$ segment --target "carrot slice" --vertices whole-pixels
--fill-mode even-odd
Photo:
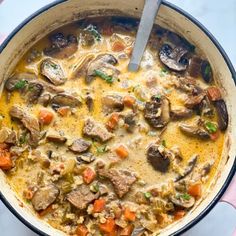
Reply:
[[[79,236],[87,236],[89,232],[86,226],[84,225],[79,225],[76,230],[76,235]]]
[[[119,235],[122,236],[130,236],[132,234],[134,226],[133,228],[133,225],[128,225],[128,226],[124,228],[121,230]]]
[[[39,120],[41,124],[48,125],[50,124],[53,118],[53,113],[51,111],[44,109],[43,109],[39,111]]]
[[[125,208],[124,213],[124,218],[129,221],[133,221],[131,222],[135,221],[136,217],[136,216],[135,212],[131,211],[129,208]]]
[[[110,130],[114,130],[118,124],[119,118],[119,114],[117,113],[113,113],[109,118],[106,124],[106,127]]]
[[[125,49],[125,45],[120,41],[115,41],[113,45],[112,46],[112,51],[116,52],[120,52],[124,50]]]
[[[179,210],[175,212],[174,217],[175,220],[178,220],[184,217],[186,213],[184,210]]]
[[[96,175],[96,174],[92,169],[88,167],[88,168],[85,169],[82,174],[84,182],[87,184],[89,184],[95,179]]]
[[[8,170],[12,168],[13,166],[13,164],[11,158],[10,152],[6,149],[0,149],[0,168],[3,170]]]
[[[116,231],[116,229],[115,220],[112,218],[107,218],[105,223],[103,223],[99,224],[99,227],[102,232],[107,233],[112,233]]]
[[[212,86],[213,87],[208,87],[207,90],[207,95],[211,101],[216,101],[221,99],[222,98],[221,93],[219,89],[219,88]]]
[[[104,199],[97,199],[99,200],[95,200],[93,207],[93,211],[94,213],[98,213],[103,211],[105,207],[105,203],[106,203]]]
[[[124,105],[128,107],[133,107],[134,103],[135,105],[136,99],[134,97],[127,95],[128,96],[124,96],[123,101]]]
[[[201,183],[195,183],[197,184],[189,185],[188,190],[188,194],[189,194],[194,197],[197,198],[201,197],[202,193],[202,187]]]
[[[125,146],[121,145],[115,149],[116,154],[121,158],[123,159],[127,158],[129,154],[127,148]]]

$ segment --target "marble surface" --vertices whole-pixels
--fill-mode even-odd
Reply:
[[[236,48],[235,44],[236,32],[236,0],[228,0],[224,1],[216,0],[200,0],[196,1],[184,0],[168,0],[192,14],[195,17],[209,29],[217,39],[223,47],[236,67]],[[207,236],[211,235],[218,236],[231,236],[236,228],[236,210],[231,206],[224,203],[218,203],[210,213],[200,222],[190,230],[182,235],[185,236]],[[51,0],[42,0],[38,1],[26,0],[4,0],[0,7],[0,35],[7,35],[23,20],[39,8],[53,1]],[[21,236],[33,236],[37,235],[25,226],[0,202],[0,236],[10,236],[14,235]]]

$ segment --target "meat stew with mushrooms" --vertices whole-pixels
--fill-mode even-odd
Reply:
[[[68,235],[84,236],[89,235],[110,235],[125,236],[150,235],[161,232],[164,228],[188,214],[205,195],[216,173],[221,157],[225,131],[228,125],[228,117],[227,108],[222,91],[216,84],[213,71],[206,55],[198,53],[194,46],[181,36],[159,26],[154,27],[138,73],[128,72],[127,67],[133,46],[139,20],[122,17],[100,17],[82,20],[58,29],[34,45],[23,57],[5,83],[0,102],[0,167],[5,173],[9,183],[19,196],[37,216]]]

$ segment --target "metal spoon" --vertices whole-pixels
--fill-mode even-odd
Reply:
[[[145,3],[142,15],[137,34],[134,47],[132,54],[131,59],[128,66],[129,71],[137,71],[138,69],[149,38],[155,19],[159,8],[161,4],[162,0],[146,0]]]

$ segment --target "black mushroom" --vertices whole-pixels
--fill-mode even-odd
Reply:
[[[171,202],[175,205],[179,207],[187,209],[192,207],[195,203],[195,201],[194,197],[191,196],[187,194],[177,193],[177,194],[170,197]]]
[[[87,151],[91,146],[91,142],[85,140],[81,138],[74,140],[73,142],[68,148],[72,151],[76,153],[81,153]]]
[[[59,64],[51,59],[46,59],[44,60],[43,60],[40,66],[40,68],[41,74],[45,76],[49,81],[55,85],[61,85],[65,83],[67,79],[65,75],[65,73],[60,65],[61,64]]]
[[[152,96],[150,101],[145,103],[144,116],[145,118],[150,125],[155,128],[162,128],[165,126],[166,126],[170,119],[170,103],[168,99],[164,96],[159,97],[155,96]]]
[[[171,118],[174,120],[182,119],[191,117],[193,114],[193,110],[183,107],[179,108],[172,108],[170,114]]]
[[[52,96],[51,103],[52,105],[56,105],[58,107],[68,106],[72,108],[81,105],[81,103],[80,99],[79,99],[72,95],[65,93],[60,93],[58,94],[53,97]]]
[[[198,157],[198,155],[193,155],[192,157],[187,164],[187,166],[182,174],[177,176],[175,180],[175,182],[177,182],[183,179],[189,175],[193,170],[196,165]]]
[[[201,120],[199,120],[199,121],[193,124],[180,123],[179,126],[180,130],[185,134],[202,139],[208,139],[210,138],[210,134],[206,131]]]
[[[55,185],[51,184],[48,185],[40,188],[34,193],[32,200],[32,204],[35,210],[38,211],[44,210],[54,202],[57,198],[59,194],[59,190]]]
[[[72,35],[68,35],[66,38],[63,33],[56,33],[51,36],[50,39],[51,44],[50,47],[44,49],[44,53],[45,55],[60,59],[62,59],[67,58],[71,56],[76,52],[78,48],[78,44],[77,39],[76,37]]]
[[[162,145],[153,144],[151,145],[150,145],[147,151],[147,159],[150,164],[151,164],[154,169],[163,173],[167,172],[169,168],[170,164],[170,160],[168,156],[164,153]]]
[[[168,44],[163,44],[159,52],[159,56],[162,63],[168,67],[168,68],[179,72],[184,71],[186,70],[188,65],[188,61],[186,57],[188,50],[185,48],[181,46],[175,46]]]
[[[11,107],[10,112],[10,116],[17,119],[21,121],[25,128],[29,130],[30,134],[29,144],[33,146],[37,146],[41,136],[40,132],[40,128],[39,124],[38,119],[31,115],[22,108],[16,105],[15,105]]]
[[[123,98],[123,97],[117,94],[113,94],[111,95],[107,95],[103,97],[102,98],[102,104],[103,112],[108,113],[110,113],[114,111],[122,111],[124,109]]]
[[[86,119],[83,130],[83,134],[86,136],[100,140],[101,142],[105,142],[112,138],[113,136],[113,134],[108,131],[103,124],[99,123],[96,121],[90,118]]]
[[[96,71],[99,71],[109,76],[116,77],[120,72],[115,66],[118,62],[116,58],[113,55],[109,54],[103,54],[99,55],[93,60],[89,63],[87,67],[86,78],[86,83],[90,83],[94,78],[97,75]]]
[[[218,124],[219,128],[221,131],[225,131],[227,129],[228,125],[228,114],[227,107],[224,101],[224,100],[220,99],[222,100],[215,101],[214,104],[214,105],[216,109],[218,120]]]

